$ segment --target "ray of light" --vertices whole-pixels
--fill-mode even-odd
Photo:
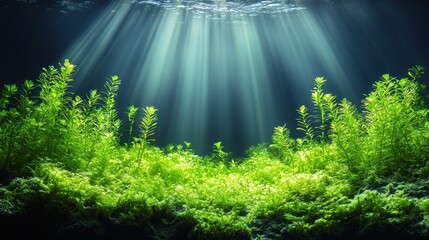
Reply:
[[[93,24],[87,31],[80,40],[70,47],[69,51],[64,54],[63,58],[68,58],[73,62],[78,62],[79,64],[77,75],[82,76],[88,76],[92,70],[93,72],[95,67],[107,59],[103,59],[103,55],[107,54],[111,49],[112,39],[114,39],[120,29],[121,25],[128,13],[130,6],[126,4],[122,4],[121,2],[116,2],[103,13]]]
[[[142,106],[153,105],[159,109],[160,119],[158,134],[161,144],[190,142],[202,153],[208,153],[214,141],[222,141],[228,146],[235,146],[239,150],[261,142],[268,142],[274,126],[294,121],[292,116],[285,117],[285,111],[289,114],[307,99],[315,77],[326,74],[334,77],[332,85],[349,94],[353,94],[353,88],[348,80],[349,57],[348,45],[338,36],[340,16],[333,14],[331,22],[323,20],[305,10],[292,14],[282,12],[274,17],[270,15],[254,16],[255,5],[245,8],[250,14],[229,10],[230,2],[218,1],[214,10],[203,4],[192,6],[174,1],[170,4],[160,8],[155,1],[138,6],[132,6],[125,3],[112,3],[87,32],[65,55],[78,65],[77,79],[89,81],[99,72],[105,75],[119,74],[125,87],[118,104]],[[83,87],[89,83],[81,82]]]

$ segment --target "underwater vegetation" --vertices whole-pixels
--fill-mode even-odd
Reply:
[[[409,69],[405,78],[398,78],[385,74],[373,84],[373,90],[363,97],[362,106],[356,106],[346,99],[339,99],[323,90],[326,79],[317,76],[311,94],[312,106],[303,106],[298,109],[298,124],[303,137],[293,139],[286,125],[274,128],[271,143],[248,147],[246,158],[234,159],[231,153],[225,151],[220,141],[213,144],[212,154],[201,156],[195,154],[190,142],[159,148],[155,143],[158,110],[152,106],[128,108],[127,129],[124,129],[115,107],[117,92],[121,82],[117,76],[113,76],[105,83],[103,91],[92,90],[82,97],[69,91],[75,66],[66,60],[57,68],[51,66],[43,69],[36,81],[26,81],[21,85],[4,85],[0,93],[0,222],[3,232],[21,236],[26,228],[34,236],[55,237],[149,239],[359,239],[372,236],[401,236],[407,239],[423,239],[429,236],[429,111],[425,85],[419,82],[425,69],[418,65]],[[120,142],[121,136],[128,141]]]

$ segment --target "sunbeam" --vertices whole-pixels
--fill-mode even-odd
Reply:
[[[429,239],[429,84],[427,75],[429,46],[427,0],[1,0],[0,7],[0,221],[2,235],[25,239],[30,232],[34,239],[232,239],[395,239],[420,240]]]
[[[226,1],[116,1],[110,3],[83,35],[61,57],[68,58],[81,67],[76,72],[77,83],[81,90],[100,86],[100,76],[119,75],[124,86],[120,93],[119,108],[123,109],[132,104],[138,106],[153,105],[160,109],[159,144],[191,142],[197,152],[204,154],[210,151],[214,141],[223,141],[228,149],[235,152],[241,152],[251,145],[269,141],[274,126],[286,123],[294,130],[295,109],[309,101],[303,94],[312,88],[314,79],[318,76],[325,76],[328,80],[327,88],[334,90],[340,96],[346,96],[353,101],[359,99],[365,86],[350,75],[358,70],[367,75],[356,55],[373,54],[375,59],[383,54],[383,49],[370,46],[375,42],[368,36],[360,36],[359,44],[343,19],[347,17],[355,20],[347,23],[358,25],[365,20],[366,3],[344,4],[341,12],[326,6],[324,10],[309,10],[302,5],[273,0],[252,2]],[[352,46],[366,43],[373,49],[364,53]]]
[[[175,11],[156,7],[150,4],[135,6],[125,3],[114,3],[101,14],[95,24],[88,29],[81,39],[76,42],[64,56],[82,66],[76,73],[78,79],[88,79],[91,73],[105,65],[109,69],[123,67],[127,73],[128,87],[123,95],[129,98],[126,102],[136,102],[142,105],[153,104],[159,107],[166,119],[164,127],[168,135],[164,135],[167,142],[177,142],[190,141],[196,149],[210,150],[211,142],[221,140],[230,146],[239,141],[242,148],[254,144],[263,139],[267,139],[271,133],[271,127],[276,116],[274,105],[272,85],[260,39],[260,32],[251,16],[246,14],[240,15],[228,13],[226,2],[215,2],[216,9],[191,7],[192,11],[176,6]],[[232,20],[227,22],[216,20],[215,16]],[[234,124],[234,117],[243,120],[240,125]],[[80,82],[82,88],[88,88],[89,82]]]

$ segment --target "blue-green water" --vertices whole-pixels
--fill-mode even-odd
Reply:
[[[327,79],[326,90],[341,98],[346,97],[359,106],[360,100],[371,88],[371,84],[384,73],[400,76],[415,63],[429,68],[429,38],[426,33],[428,18],[425,1],[354,0],[332,1],[279,1],[124,1],[4,1],[1,6],[0,26],[2,31],[0,73],[0,83],[22,82],[26,79],[36,79],[41,68],[59,63],[68,57],[77,67],[72,90],[83,95],[93,89],[103,90],[103,85],[109,76],[118,75],[122,81],[117,104],[126,131],[126,108],[132,104],[139,107],[152,105],[159,109],[159,122],[155,137],[158,146],[191,142],[197,153],[204,154],[210,152],[212,144],[221,140],[226,150],[240,156],[248,146],[270,141],[274,126],[286,124],[295,136],[300,136],[296,129],[296,109],[303,104],[311,106],[310,92],[315,77],[323,76]]]

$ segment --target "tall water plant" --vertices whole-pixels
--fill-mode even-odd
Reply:
[[[148,145],[154,140],[152,137],[155,133],[158,118],[156,112],[159,110],[152,106],[148,106],[143,109],[144,115],[140,123],[140,134],[141,132],[140,138],[136,138],[135,141],[138,147],[137,161],[139,166],[140,166],[143,156],[144,153]]]
[[[424,107],[422,96],[422,86],[415,80],[423,74],[424,68],[419,66],[410,69],[409,72],[410,79],[406,78],[399,79],[392,77],[388,74],[384,74],[379,82],[374,83],[372,92],[364,98],[365,117],[368,136],[367,148],[371,165],[381,174],[387,175],[400,174],[411,171],[414,167],[422,165],[424,160],[427,160],[428,153],[425,147],[427,140],[421,138],[426,130],[429,119],[428,109]]]

